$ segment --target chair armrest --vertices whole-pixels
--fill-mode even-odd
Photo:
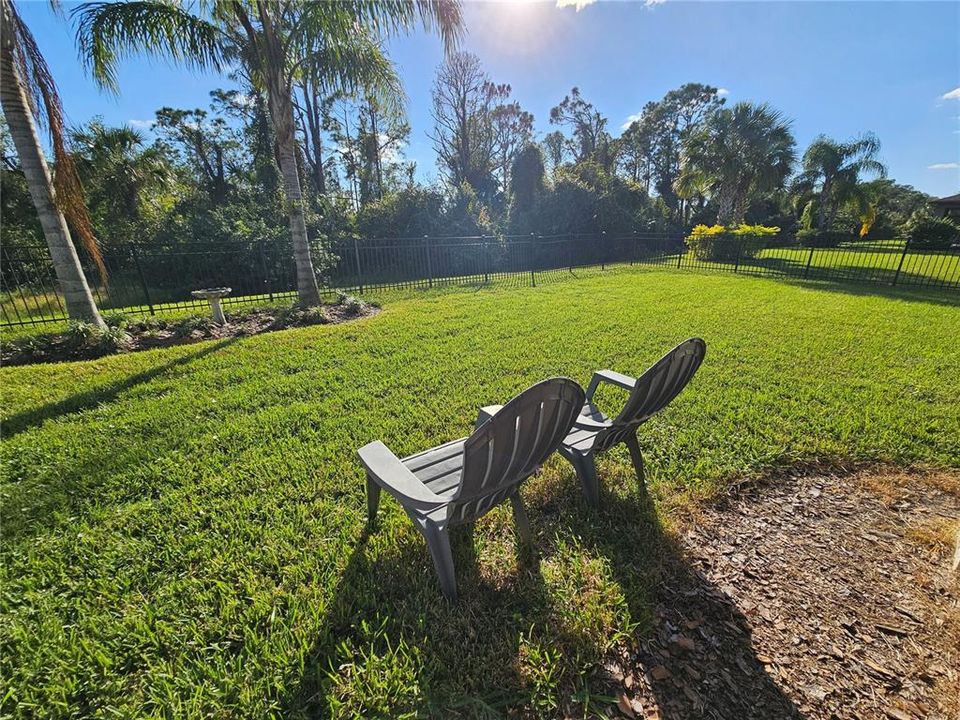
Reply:
[[[405,506],[410,506],[422,509],[429,509],[446,504],[448,500],[437,495],[428,488],[380,441],[374,441],[360,448],[358,454],[367,472],[368,476]]]
[[[483,424],[494,416],[504,405],[488,405],[479,409],[475,424],[475,430],[480,428]]]
[[[627,390],[633,390],[636,383],[636,379],[620,373],[610,370],[599,370],[594,372],[593,376],[586,392],[586,398],[587,402],[591,401],[600,382],[606,382],[620,387]]]

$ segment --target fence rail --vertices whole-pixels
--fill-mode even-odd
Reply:
[[[504,280],[533,285],[547,273],[616,265],[651,265],[847,283],[863,283],[960,290],[960,249],[920,252],[900,240],[849,243],[837,248],[809,248],[790,243],[763,247],[753,238],[728,238],[695,252],[687,250],[681,235],[646,233],[613,236],[601,235],[549,235],[340,239],[314,247],[325,293],[368,292],[392,288],[429,288],[449,284],[479,284]],[[161,248],[131,243],[104,251],[109,282],[94,284],[93,291],[100,309],[147,315],[170,310],[205,308],[206,302],[192,298],[189,291],[204,287],[229,286],[234,290],[224,301],[225,305],[268,303],[295,297],[296,285],[290,242],[284,241],[215,243],[196,242]],[[66,312],[45,245],[5,245],[0,251],[0,326],[40,324],[65,320]],[[93,267],[85,268],[92,283],[97,276]]]

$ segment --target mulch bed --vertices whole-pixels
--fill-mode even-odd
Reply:
[[[949,544],[960,525],[960,475],[949,473],[913,474],[884,470],[846,475],[793,476],[737,489],[720,503],[702,509],[680,530],[681,551],[666,563],[656,595],[654,630],[614,663],[619,713],[625,717],[685,719],[698,718],[888,718],[892,720],[955,720],[960,710],[960,581],[952,566],[954,548]]]
[[[0,363],[7,366],[92,359],[107,355],[194,343],[206,340],[242,337],[291,328],[322,324],[338,324],[377,314],[380,308],[348,297],[347,301],[302,310],[282,308],[256,309],[227,313],[227,324],[217,325],[204,314],[175,321],[152,318],[132,321],[118,329],[114,328],[107,337],[96,334],[83,338],[69,332],[47,334],[4,342],[0,348]]]

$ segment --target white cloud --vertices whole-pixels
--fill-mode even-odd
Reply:
[[[560,8],[569,7],[574,7],[577,12],[598,1],[599,0],[556,0],[556,7]],[[650,7],[661,4],[667,0],[644,0],[645,7]]]
[[[958,87],[944,94],[939,98],[942,100],[960,100],[960,87]]]
[[[960,168],[960,163],[954,162],[949,162],[945,163],[936,163],[929,166],[928,167],[929,170],[947,170],[956,169]]]
[[[569,7],[574,7],[577,13],[578,12],[597,0],[556,0],[556,7],[560,8]]]
[[[722,88],[718,88],[717,93],[718,97],[724,97],[730,94],[730,91],[726,88],[720,87]]]
[[[138,129],[149,129],[153,126],[154,122],[153,120],[130,119],[126,123],[133,128]]]
[[[642,116],[642,112],[639,112],[628,116],[625,121],[621,126],[621,130],[627,130],[632,123],[639,120]]]

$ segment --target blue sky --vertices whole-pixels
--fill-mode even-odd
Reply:
[[[511,83],[515,98],[535,115],[538,133],[549,132],[548,112],[574,85],[606,115],[615,133],[643,104],[688,81],[705,82],[726,90],[728,102],[743,100],[768,101],[792,120],[800,151],[820,132],[842,140],[866,131],[876,132],[883,144],[882,157],[894,179],[938,196],[960,192],[960,3],[860,2],[656,2],[595,2],[581,8],[556,6],[556,2],[464,2],[467,35],[462,48],[478,54],[494,81]],[[162,105],[187,108],[207,105],[209,90],[231,85],[224,77],[194,74],[158,61],[128,60],[120,74],[121,97],[102,94],[80,69],[68,24],[51,15],[46,2],[20,2],[21,13],[34,32],[58,82],[70,121],[77,123],[102,114],[108,123],[144,125]],[[405,83],[412,134],[407,156],[417,161],[422,179],[436,178],[433,153],[426,133],[431,125],[429,102],[433,73],[444,55],[438,40],[420,32],[390,41],[389,49]]]

